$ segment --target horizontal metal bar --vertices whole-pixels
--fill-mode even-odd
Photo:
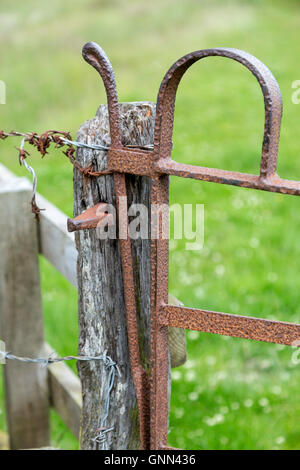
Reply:
[[[222,335],[250,339],[260,341],[289,345],[293,345],[295,341],[300,339],[300,324],[291,323],[245,316],[196,309],[170,305],[165,305],[160,308],[159,322],[161,325],[201,331]]]
[[[292,195],[300,195],[300,182],[280,178],[276,175],[266,178],[256,175],[204,167],[188,165],[179,163],[172,160],[160,160],[154,167],[159,171],[171,175],[199,180],[249,188]]]

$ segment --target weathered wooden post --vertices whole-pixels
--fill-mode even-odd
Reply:
[[[139,449],[139,434],[138,413],[135,393],[131,376],[127,340],[127,333],[119,239],[99,240],[96,230],[86,230],[75,233],[78,252],[79,328],[80,326],[79,353],[87,355],[105,352],[119,365],[121,373],[112,392],[107,427],[114,427],[107,435],[107,445],[109,449]],[[108,376],[103,363],[90,361],[78,365],[82,385],[83,403],[80,444],[82,449],[95,449],[93,438],[96,434],[104,409]],[[149,343],[150,299],[150,239],[131,240],[134,271],[137,311],[140,334],[139,338],[141,357],[145,369],[149,372],[150,347]],[[155,108],[155,103],[126,103],[120,104],[122,138],[125,145],[145,146],[153,143]],[[74,173],[74,215],[76,216],[99,202],[105,202],[116,205],[113,176],[86,177],[75,168]],[[78,141],[110,146],[110,136],[107,105],[101,105],[95,117],[82,125],[77,136]],[[132,203],[143,204],[148,208],[150,218],[150,188],[151,182],[148,177],[126,176],[128,206]],[[96,172],[106,168],[107,151],[97,151],[85,148],[77,151],[77,162],[84,167],[92,165]]]
[[[0,175],[0,326],[0,339],[6,343],[6,349],[20,356],[41,357],[44,353],[44,341],[39,272],[38,259],[38,247],[37,224],[32,215],[30,203],[32,189],[28,180],[24,178],[12,178],[2,174],[2,169]],[[37,367],[36,364],[26,364],[15,361],[10,361],[4,366],[5,382],[6,409],[11,449],[38,448],[49,445],[49,421],[48,376],[46,368]]]

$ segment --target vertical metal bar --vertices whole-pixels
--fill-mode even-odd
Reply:
[[[153,229],[153,223],[158,223],[157,232],[157,239],[153,239],[153,232],[151,235],[151,400],[150,404],[151,416],[151,449],[159,449],[167,445],[168,415],[169,408],[168,395],[169,360],[168,347],[168,327],[159,324],[158,317],[160,313],[160,306],[168,302],[168,237],[163,238],[163,227],[166,222],[168,224],[169,215],[167,211],[167,214],[161,214],[160,220],[151,221]],[[169,204],[169,176],[152,179],[151,198],[152,207],[160,208],[162,204]],[[167,217],[163,222],[162,217]]]
[[[128,232],[127,221],[127,202],[126,205],[126,213],[121,216],[120,211],[120,197],[127,197],[125,174],[114,173],[115,192],[119,217],[119,232],[126,233],[126,238],[120,239],[120,245],[122,264],[123,283],[127,322],[129,354],[132,374],[138,403],[140,432],[140,440],[141,450],[149,449],[150,441],[150,432],[149,425],[150,421],[149,410],[149,381],[146,372],[141,365],[138,338],[138,332],[136,312],[135,290],[131,251],[131,243]],[[120,225],[122,220],[126,223],[126,227]]]

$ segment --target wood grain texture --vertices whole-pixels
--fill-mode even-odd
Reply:
[[[122,374],[121,378],[117,377],[115,386],[111,394],[111,405],[107,426],[114,426],[114,431],[108,434],[108,449],[139,449],[138,413],[135,394],[130,371],[119,241],[115,240],[98,240],[96,230],[76,232],[78,255],[79,325],[80,329],[79,354],[99,354],[106,350],[108,355],[119,365]],[[82,383],[83,401],[83,408],[81,426],[81,449],[94,449],[91,439],[95,436],[99,423],[99,418],[102,414],[107,383],[107,373],[101,363],[90,362],[77,365]],[[132,251],[135,279],[137,311],[140,332],[139,341],[143,365],[149,370],[150,349],[149,345],[150,299],[150,247],[149,240],[132,240]],[[123,144],[148,145],[153,143],[155,105],[151,103],[125,103],[120,105]],[[100,202],[107,202],[115,206],[114,184],[112,175],[95,178],[86,177],[74,169],[74,216],[78,215],[88,208]],[[101,104],[95,117],[82,125],[76,139],[85,142],[91,142],[108,146],[110,142],[107,107]],[[150,180],[146,177],[127,176],[128,205],[132,202],[142,203],[149,207],[150,201]],[[79,149],[77,153],[77,161],[84,166],[92,165],[96,171],[104,170],[107,160],[107,152]]]
[[[6,178],[0,181],[0,257],[1,261],[0,276],[0,338],[5,341],[7,350],[13,351],[15,355],[37,357],[42,356],[44,341],[38,258],[38,242],[36,221],[32,215],[30,203],[31,195],[31,186],[26,178]],[[47,370],[32,364],[26,364],[15,361],[10,361],[4,366],[5,382],[6,410],[10,440],[10,448],[15,449],[49,446],[49,423],[48,416],[49,406],[48,393]]]
[[[54,205],[38,193],[36,197],[38,207],[45,209],[40,212],[38,225],[39,247],[40,253],[75,287],[77,287],[77,251],[75,245],[75,238],[73,233],[69,233],[67,229],[67,222],[68,216],[60,210]],[[0,163],[0,180],[2,181],[19,179],[13,173]],[[30,187],[28,183],[28,189]]]
[[[76,272],[77,260],[77,252],[74,240],[74,234],[67,231],[67,216],[55,206],[39,194],[37,194],[37,206],[46,210],[40,211],[39,222],[39,247],[40,251],[51,264],[75,287],[77,287],[77,276]]]

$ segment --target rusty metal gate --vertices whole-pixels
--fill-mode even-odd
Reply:
[[[120,196],[126,196],[125,173],[146,176],[152,178],[151,195],[151,204],[169,204],[169,175],[292,195],[300,196],[300,182],[282,179],[276,174],[276,167],[282,111],[282,103],[280,89],[273,75],[263,63],[253,56],[237,49],[223,48],[201,50],[190,53],[179,59],[167,72],[161,84],[158,95],[156,113],[154,144],[154,150],[131,149],[122,145],[120,129],[120,119],[116,86],[112,67],[104,51],[96,43],[87,43],[83,49],[83,58],[98,71],[103,80],[107,94],[111,140],[111,145],[108,151],[108,168],[102,174],[113,174],[117,201]],[[265,123],[259,175],[249,174],[182,164],[171,159],[175,99],[178,86],[183,75],[192,64],[209,56],[220,56],[235,60],[250,70],[257,80],[263,93],[265,112]],[[229,336],[288,345],[292,345],[300,336],[300,325],[286,322],[275,321],[178,306],[168,305],[168,240],[163,237],[162,230],[163,222],[161,218],[158,228],[158,236],[151,240],[151,374],[150,381],[141,364],[139,351],[131,247],[129,236],[120,240],[130,359],[133,379],[137,396],[139,409],[141,449],[167,449],[168,409],[168,327],[170,326]],[[96,227],[90,208],[87,213],[78,217],[76,229]]]

